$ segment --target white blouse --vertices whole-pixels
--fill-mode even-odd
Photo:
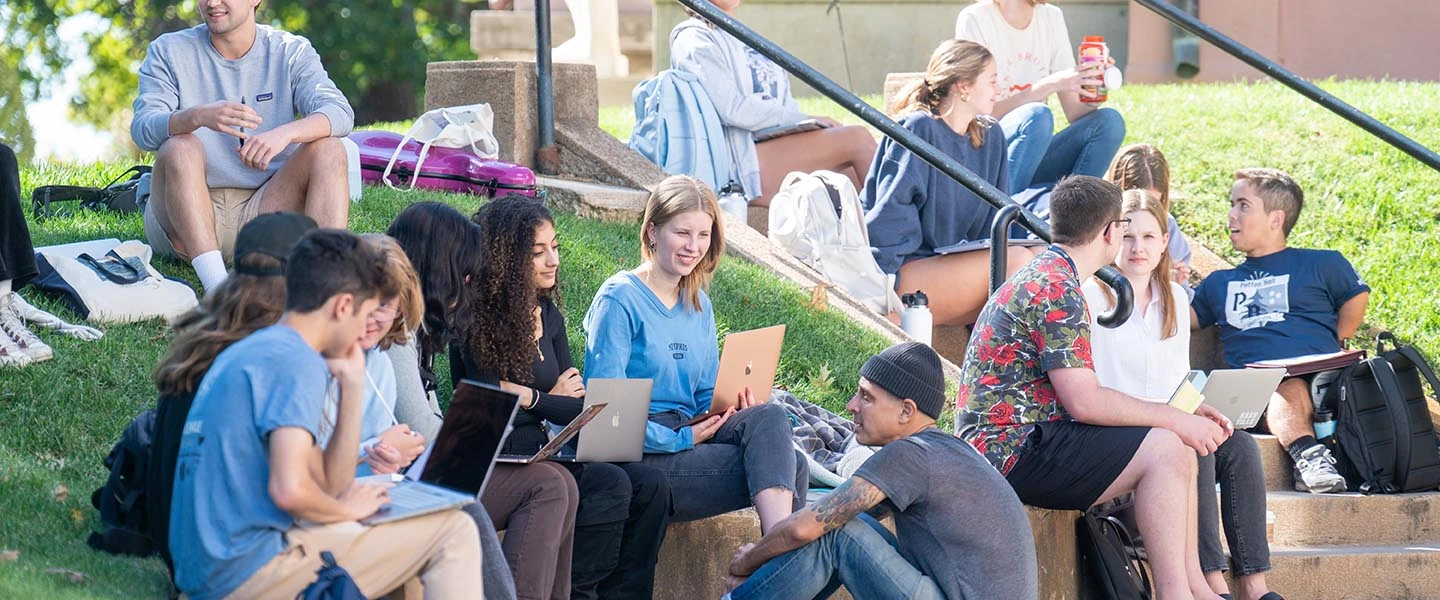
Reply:
[[[1100,326],[1095,320],[1098,315],[1109,311],[1111,305],[1102,290],[1103,285],[1091,278],[1081,286],[1091,314],[1091,341],[1094,366],[1100,384],[1138,398],[1166,402],[1189,370],[1190,311],[1185,290],[1176,282],[1167,282],[1172,292],[1177,330],[1175,335],[1162,340],[1163,322],[1159,291],[1153,281],[1150,290],[1151,300],[1142,317],[1138,306],[1126,322],[1113,329]]]

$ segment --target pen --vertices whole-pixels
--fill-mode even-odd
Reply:
[[[244,134],[243,126],[238,128],[240,133],[243,135],[240,138],[239,145],[243,148],[244,140],[243,134]],[[246,105],[245,101],[245,97],[242,95],[240,102],[242,106]]]

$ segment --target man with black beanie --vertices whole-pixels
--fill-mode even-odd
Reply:
[[[870,358],[861,368],[858,390],[846,407],[854,415],[858,442],[883,447],[849,479],[829,494],[780,522],[759,542],[741,547],[730,565],[729,598],[826,598],[842,584],[855,598],[1024,599],[1038,597],[1037,566],[1031,529],[1025,510],[1008,484],[972,447],[935,426],[945,404],[945,383],[940,358],[928,345],[912,342],[895,345]],[[894,536],[863,512],[868,511],[892,514],[896,525]]]

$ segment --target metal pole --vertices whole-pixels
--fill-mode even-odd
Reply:
[[[555,145],[554,124],[554,91],[551,56],[551,39],[550,4],[549,0],[536,0],[535,10],[537,50],[536,54],[538,142],[535,159],[537,170],[544,174],[557,175],[559,168],[559,151]]]
[[[1127,321],[1131,314],[1133,307],[1133,290],[1129,282],[1119,270],[1112,265],[1107,265],[1096,273],[1095,277],[1110,287],[1116,293],[1116,306],[1108,313],[1097,316],[1096,320],[1098,324],[1107,328],[1115,328]]]
[[[801,80],[897,142],[946,175],[966,186],[987,202],[998,209],[1014,203],[1009,196],[956,162],[955,160],[914,135],[852,93],[822,75],[783,49],[723,12],[707,0],[678,0],[707,21],[739,39]],[[1025,228],[1045,240],[1049,240],[1049,226],[1029,211],[1021,210],[1017,218]]]
[[[994,294],[1005,281],[1008,253],[1004,251],[1007,246],[1009,229],[1016,220],[1018,213],[1024,208],[1017,204],[1013,203],[1000,209],[994,217],[992,222],[990,256],[991,261],[990,270],[990,293]]]
[[[1410,155],[1433,169],[1440,171],[1440,155],[1391,128],[1247,47],[1239,43],[1172,5],[1160,0],[1135,0],[1141,5],[1273,78],[1386,142]]]

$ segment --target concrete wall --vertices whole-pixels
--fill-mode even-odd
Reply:
[[[843,16],[853,85],[846,86],[858,94],[880,94],[887,72],[923,71],[934,48],[943,40],[953,37],[955,19],[967,2],[924,2],[912,0],[843,0],[839,7]],[[738,19],[843,86],[848,84],[836,16],[825,12],[828,0],[746,0],[737,11]],[[1104,35],[1118,64],[1125,65],[1128,5],[1127,0],[1068,0],[1062,3],[1074,45],[1085,35]],[[655,68],[660,71],[669,66],[669,31],[688,16],[677,2],[662,1],[655,4]],[[815,92],[793,80],[796,95],[809,95]]]

